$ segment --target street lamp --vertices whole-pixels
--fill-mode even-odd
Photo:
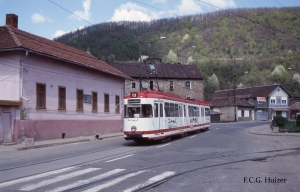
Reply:
[[[140,39],[139,44],[139,48],[140,60],[139,58],[140,66],[139,71],[140,85],[140,92],[142,89],[142,80],[141,79],[142,65],[141,50],[141,43],[147,42],[145,41],[141,41]],[[149,42],[149,44],[153,43],[159,40],[161,40],[167,38],[163,36],[158,39],[151,42]]]

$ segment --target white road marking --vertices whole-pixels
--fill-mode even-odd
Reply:
[[[63,175],[58,176],[51,179],[44,180],[36,184],[32,184],[24,186],[19,190],[28,191],[33,190],[38,188],[41,187],[58,182],[71,178],[88,173],[94,171],[101,169],[99,168],[89,168],[87,169],[78,171]]]
[[[171,144],[169,143],[164,145],[162,145],[155,148],[160,148]]]
[[[211,132],[209,131],[205,132],[207,133]]]
[[[77,187],[81,185],[83,185],[94,181],[99,180],[103,178],[107,177],[120,172],[126,170],[124,169],[114,169],[114,170],[107,172],[103,174],[101,174],[97,176],[93,177],[89,179],[84,180],[80,180],[76,182],[66,186],[64,186],[57,188],[54,189],[47,192],[56,192],[68,190],[72,188]]]
[[[218,129],[220,128],[215,128]]]
[[[139,184],[125,190],[123,191],[126,192],[130,192],[135,191],[142,187],[149,185],[156,182],[157,181],[161,180],[167,177],[175,174],[175,172],[172,172],[168,171],[166,172],[165,172],[161,174],[151,178],[147,181],[141,184]]]
[[[195,135],[188,138],[193,138],[197,136]]]
[[[1,183],[0,186],[0,187],[4,187],[12,185],[23,182],[30,181],[35,179],[44,177],[49,176],[60,173],[75,169],[77,167],[67,167],[69,168],[65,168],[53,171],[48,172],[35,175],[24,178],[22,178],[6,182]]]
[[[135,155],[133,154],[126,156],[114,159],[107,161],[105,162],[111,162],[121,159],[129,157]]]
[[[114,185],[122,181],[127,179],[128,178],[138,175],[146,171],[139,171],[137,172],[125,175],[121,177],[115,179],[111,181],[95,187],[89,189],[84,191],[85,192],[91,192],[100,191],[104,189]]]

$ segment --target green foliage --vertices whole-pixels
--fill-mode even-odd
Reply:
[[[208,83],[208,78],[214,74],[218,77],[219,83],[219,89],[233,89],[233,74],[236,74],[236,85],[241,83],[244,87],[255,86],[277,83],[283,85],[289,92],[295,96],[300,96],[299,79],[299,75],[294,77],[294,74],[300,74],[300,44],[297,38],[300,33],[300,19],[294,13],[300,14],[300,7],[290,7],[288,12],[285,8],[263,8],[230,10],[233,12],[237,11],[240,15],[263,24],[260,25],[245,19],[223,12],[218,11],[205,14],[201,14],[156,20],[149,22],[134,22],[128,21],[103,23],[88,27],[65,35],[55,40],[76,48],[85,51],[89,48],[92,55],[102,60],[131,61],[138,61],[140,51],[139,46],[141,40],[141,54],[151,57],[158,57],[163,59],[163,63],[169,62],[174,63],[188,63],[188,59],[191,55],[194,61],[189,64],[195,64],[199,66],[204,76],[205,90],[205,94],[209,95],[213,89]],[[292,71],[282,70],[276,66],[281,66],[286,69],[291,66]],[[157,41],[161,36],[165,36],[167,39]],[[281,33],[271,29],[276,29],[285,32],[286,34]],[[187,40],[185,34],[189,35]]]
[[[300,127],[300,115],[297,115],[296,120],[296,125]]]
[[[284,126],[287,121],[288,121],[287,118],[286,118],[282,116],[274,116],[273,119],[276,123],[278,126]]]

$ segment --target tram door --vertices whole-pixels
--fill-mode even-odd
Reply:
[[[185,106],[183,104],[179,104],[179,115],[181,119],[180,118],[181,124],[180,126],[183,127],[187,124],[186,123],[185,115],[186,117],[185,112]]]
[[[164,113],[164,106],[163,102],[155,102],[154,105],[155,106],[154,109],[155,125],[155,129],[157,128],[159,130],[165,128]]]

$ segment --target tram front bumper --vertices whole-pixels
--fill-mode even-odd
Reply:
[[[144,139],[148,139],[144,137],[143,138],[143,134],[124,134],[124,139],[127,140],[133,140]]]

